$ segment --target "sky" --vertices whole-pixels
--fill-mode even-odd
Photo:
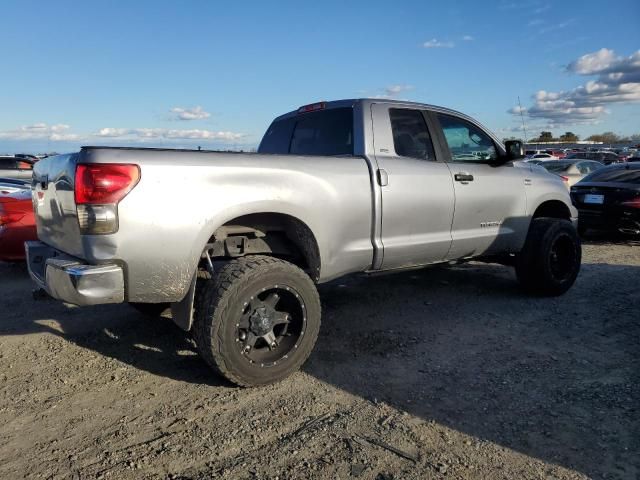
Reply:
[[[529,138],[549,129],[557,136],[569,130],[583,137],[608,130],[623,135],[640,133],[640,6],[639,0],[581,1],[510,0],[429,2],[425,1],[234,1],[70,1],[0,0],[0,152],[77,151],[81,145],[125,145],[248,149],[257,146],[270,121],[278,115],[316,101],[366,97],[395,98],[445,106],[472,115],[501,136],[523,138],[518,96]]]

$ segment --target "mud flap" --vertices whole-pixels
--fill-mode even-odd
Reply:
[[[190,331],[193,321],[193,309],[195,294],[197,275],[194,275],[189,289],[185,297],[180,301],[171,303],[171,310],[173,322],[179,327],[185,331]]]

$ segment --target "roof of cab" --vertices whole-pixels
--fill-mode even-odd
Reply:
[[[364,106],[374,104],[390,104],[409,107],[427,109],[444,113],[470,118],[465,114],[461,112],[444,107],[435,105],[409,101],[383,98],[357,98],[355,99],[346,99],[327,101],[322,100],[301,106],[296,109],[283,114],[273,119],[275,121],[305,113],[299,111],[305,107],[313,105],[324,104],[322,109],[326,109],[352,107],[359,102]]]

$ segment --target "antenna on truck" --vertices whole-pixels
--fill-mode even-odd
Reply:
[[[520,100],[520,98],[518,95],[518,102],[521,119],[524,133],[525,143],[526,145],[527,141],[527,137],[526,128],[524,120],[522,108]]]

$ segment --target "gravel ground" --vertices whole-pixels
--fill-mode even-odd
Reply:
[[[640,478],[640,243],[595,241],[585,244],[583,269],[574,288],[561,298],[530,298],[520,291],[509,268],[478,263],[370,278],[355,277],[322,286],[323,324],[318,345],[303,370],[279,384],[259,389],[238,389],[212,374],[196,354],[188,336],[166,319],[148,320],[126,305],[77,308],[50,300],[33,301],[27,272],[22,266],[1,264],[0,272],[0,478],[186,478],[265,479],[314,478],[409,479],[444,478],[539,479],[610,478]]]

